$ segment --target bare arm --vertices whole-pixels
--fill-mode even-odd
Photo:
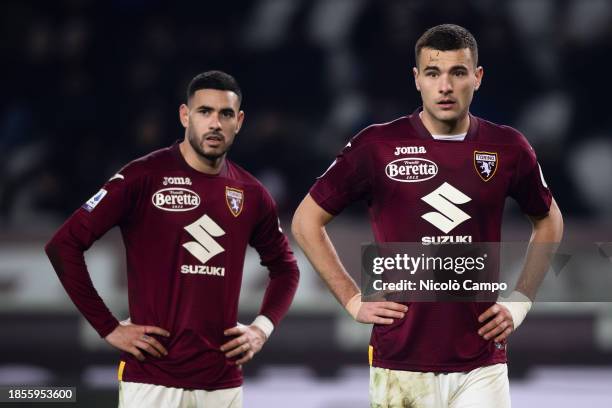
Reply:
[[[315,269],[327,285],[336,298],[349,312],[358,321],[364,323],[389,324],[393,322],[392,318],[403,318],[405,312],[409,309],[404,305],[393,302],[369,302],[361,303],[361,296],[359,288],[343,266],[327,233],[325,227],[334,217],[320,207],[308,194],[298,207],[292,220],[292,232],[297,242],[304,252]]]
[[[360,291],[357,285],[344,268],[326,231],[325,227],[334,217],[321,208],[308,194],[296,210],[292,223],[292,232],[296,240],[315,269],[328,286],[338,301],[344,306],[356,293],[357,295]]]
[[[549,213],[543,217],[529,217],[532,224],[532,234],[530,240],[530,246],[523,271],[517,283],[516,290],[520,291],[531,299],[535,299],[538,288],[548,269],[550,262],[550,256],[556,249],[561,240],[563,233],[563,220],[562,215],[554,199],[553,198]]]
[[[553,197],[548,215],[541,217],[529,217],[532,224],[532,233],[524,267],[518,281],[514,292],[515,298],[508,302],[496,303],[484,312],[478,319],[482,323],[490,319],[478,332],[482,336],[488,340],[495,337],[496,343],[506,339],[520,324],[531,307],[531,302],[535,297],[540,284],[549,268],[551,257],[562,238],[563,232],[563,219],[561,213]],[[518,297],[522,297],[525,301],[520,301]]]
[[[564,224],[563,223],[563,218],[559,208],[553,197],[549,212],[545,217],[529,217],[533,225],[533,230],[530,242],[559,243],[561,240],[563,233]]]

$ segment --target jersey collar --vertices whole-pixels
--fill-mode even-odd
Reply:
[[[410,121],[413,127],[416,131],[419,137],[426,140],[435,140],[430,133],[423,124],[418,114],[422,111],[422,107],[418,107],[409,117]],[[479,124],[478,118],[469,113],[470,123],[466,137],[463,141],[469,141],[474,140],[477,136]],[[456,140],[454,143],[458,143]]]

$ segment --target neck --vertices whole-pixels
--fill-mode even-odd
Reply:
[[[441,121],[436,119],[424,109],[419,115],[423,124],[430,134],[441,135],[454,135],[463,133],[467,133],[470,123],[469,115],[467,113],[462,117],[455,121]]]
[[[215,159],[209,159],[198,154],[191,146],[187,140],[183,140],[179,145],[180,152],[187,164],[192,168],[202,173],[214,175],[219,174],[225,161],[225,154]]]

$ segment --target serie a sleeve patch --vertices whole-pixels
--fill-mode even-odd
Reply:
[[[83,208],[89,212],[90,212],[100,203],[107,193],[108,192],[104,189],[100,189],[97,193],[88,200],[82,207]]]

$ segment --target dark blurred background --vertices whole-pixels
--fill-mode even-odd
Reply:
[[[76,313],[43,254],[41,247],[66,217],[92,195],[121,165],[184,136],[177,114],[190,78],[202,71],[221,68],[235,76],[243,87],[246,121],[229,157],[258,177],[268,187],[280,207],[286,232],[294,208],[352,135],[370,123],[389,121],[414,111],[421,103],[412,78],[415,40],[430,26],[451,22],[465,26],[476,36],[485,77],[472,106],[471,113],[521,130],[535,148],[548,183],[566,218],[566,238],[585,242],[612,241],[612,118],[609,100],[612,88],[608,73],[612,60],[612,2],[607,0],[415,1],[383,0],[263,0],[228,2],[194,2],[65,0],[52,2],[5,1],[0,5],[2,74],[0,113],[0,384],[43,384],[79,386],[79,406],[115,405],[117,353],[105,345]],[[369,328],[352,322],[330,296],[297,248],[303,279],[293,309],[258,358],[246,367],[246,406],[283,406],[287,400],[297,407],[365,406],[367,402],[367,345]],[[510,371],[515,406],[574,406],[576,402],[612,407],[612,307],[609,303],[539,304],[510,342]],[[96,287],[119,318],[127,315],[123,249],[115,231],[95,246],[87,256]],[[356,205],[329,227],[350,270],[358,278],[360,243],[372,240],[363,208]],[[241,314],[246,322],[256,313],[267,278],[251,251],[246,262]],[[505,238],[527,240],[530,226],[509,201],[504,227]]]

